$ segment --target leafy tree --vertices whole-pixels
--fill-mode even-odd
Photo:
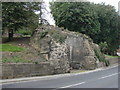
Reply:
[[[10,37],[7,39],[11,40],[13,37],[14,32],[18,30],[18,29],[26,26],[35,25],[33,24],[37,25],[38,23],[39,22],[35,19],[38,19],[37,15],[34,13],[34,10],[38,10],[38,5],[37,3],[33,3],[19,2],[2,2],[2,16],[3,28],[3,32],[6,28],[8,30],[9,34],[8,36]]]
[[[52,13],[56,22],[56,25],[60,26],[58,27],[63,27],[68,29],[69,30],[73,31],[80,32],[89,36],[93,39],[94,42],[98,44],[102,42],[106,42],[108,46],[107,51],[110,54],[114,53],[118,47],[119,43],[118,41],[120,36],[120,29],[119,31],[120,25],[118,25],[120,21],[118,21],[120,17],[118,17],[118,13],[116,12],[114,7],[110,5],[105,5],[104,3],[100,4],[96,4],[87,2],[54,2],[51,7],[52,11]]]
[[[96,43],[105,42],[109,45],[108,46],[107,50],[109,54],[112,54],[115,50],[116,52],[116,50],[118,46],[118,40],[120,35],[118,28],[118,16],[117,12],[116,12],[114,7],[109,5],[105,5],[104,3],[102,4],[98,4],[94,6],[99,18],[98,19],[100,23],[100,31],[97,36],[96,41],[94,38],[94,40]]]
[[[94,34],[98,33],[100,29],[100,25],[97,19],[98,18],[96,14],[96,12],[94,12],[94,8],[92,8],[90,3],[88,2],[73,2],[75,3],[67,2],[57,2],[56,4],[56,2],[51,6],[53,7],[51,7],[54,18],[56,22],[56,25],[60,26],[58,27],[63,27],[68,29],[72,31],[74,31],[81,32],[90,36],[90,37],[94,37]]]

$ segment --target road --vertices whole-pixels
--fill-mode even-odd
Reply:
[[[19,83],[3,84],[2,87],[5,88],[56,88],[53,90],[56,90],[64,88],[118,88],[118,76],[120,73],[118,71],[118,67],[114,67],[114,68],[107,69],[93,72],[82,74],[78,74],[80,73],[73,75],[71,75],[55,78],[48,79],[50,78],[43,80],[45,79],[39,80],[39,79],[35,81],[19,82]]]

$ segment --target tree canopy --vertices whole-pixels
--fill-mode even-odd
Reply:
[[[98,31],[99,33],[100,27],[100,23],[98,22],[98,18],[96,13],[93,9],[95,8],[92,8],[89,2],[84,2],[80,3],[76,2],[72,3],[73,2],[63,2],[59,3],[55,3],[52,7],[52,12],[57,25],[61,27],[67,28],[68,29],[72,31],[76,31],[81,32],[83,33],[91,36],[97,33]]]
[[[27,26],[28,26],[28,27],[32,25],[33,29],[34,28],[37,26],[38,22],[38,17],[34,12],[34,11],[39,9],[38,4],[40,3],[30,3],[26,2],[28,3],[24,2],[2,2],[2,20],[3,24],[2,22],[3,28],[3,32],[6,28],[9,32],[9,38],[10,40],[13,36],[13,33],[20,28]]]
[[[98,44],[103,42],[104,43],[105,41],[108,46],[107,51],[108,52],[115,52],[118,47],[119,42],[118,41],[120,34],[118,28],[118,15],[113,6],[102,4],[96,4],[88,2],[55,2],[51,5],[52,13],[56,22],[56,25],[60,26],[58,27],[63,27],[68,29],[69,30],[73,31],[80,32],[89,36],[93,39],[94,42]]]

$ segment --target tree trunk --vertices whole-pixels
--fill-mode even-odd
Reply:
[[[8,34],[8,41],[11,41],[13,38],[13,29],[9,29]]]

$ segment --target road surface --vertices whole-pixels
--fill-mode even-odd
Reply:
[[[118,88],[118,76],[120,73],[118,71],[118,67],[114,67],[114,68],[107,69],[93,72],[82,74],[78,74],[65,76],[61,77],[55,78],[48,79],[50,78],[43,80],[45,79],[39,80],[39,79],[35,81],[20,82],[18,83],[4,84],[3,83],[2,88],[54,88],[54,90],[58,90],[64,88]]]

